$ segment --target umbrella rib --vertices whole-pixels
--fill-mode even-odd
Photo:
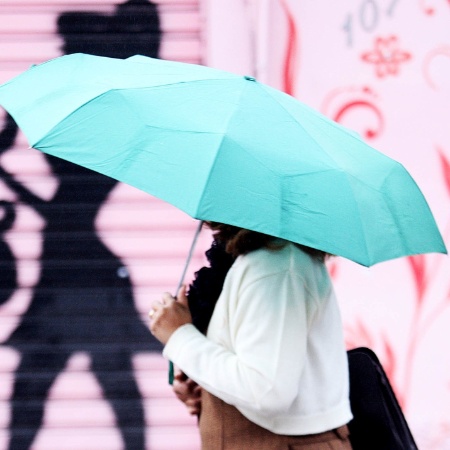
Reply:
[[[360,205],[356,200],[355,203],[359,213],[359,218],[358,223],[359,221],[361,231],[364,238],[363,243],[364,241],[364,245],[366,256],[368,261],[371,261],[370,253],[367,244],[367,234],[362,221],[361,218],[361,207]],[[351,176],[352,178],[356,179],[356,177],[343,171],[342,171],[347,177]],[[351,183],[349,183],[349,187],[351,188],[354,193],[355,189]],[[369,187],[372,188],[372,187],[365,184]],[[377,191],[379,190],[373,189]],[[367,264],[370,265],[371,263]]]

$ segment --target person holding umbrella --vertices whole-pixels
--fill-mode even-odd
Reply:
[[[197,384],[202,387],[201,410],[199,423],[203,450],[266,449],[351,449],[346,425],[352,418],[349,399],[348,365],[339,310],[330,279],[324,264],[327,253],[267,235],[228,225],[208,222],[214,233],[214,243],[222,246],[233,262],[226,276],[205,334],[193,325],[185,289],[181,289],[177,299],[165,292],[160,301],[154,302],[150,315],[150,329],[154,336],[165,345],[163,353],[186,375],[185,387]],[[196,394],[192,390],[192,396],[184,397],[193,412],[199,412]],[[177,375],[178,386],[183,380],[182,375]]]
[[[425,197],[407,170],[398,162],[370,147],[357,135],[290,96],[252,78],[202,66],[135,56],[123,60],[75,53],[35,66],[0,87],[0,103],[14,118],[34,148],[127,183],[177,207],[195,219],[233,225],[212,224],[217,238],[234,258],[205,335],[193,326],[184,289],[175,298],[167,293],[152,308],[151,332],[165,345],[164,354],[204,389],[200,424],[204,449],[283,448],[350,448],[345,427],[352,417],[349,404],[347,363],[338,308],[323,260],[325,254],[339,255],[366,267],[399,257],[434,252],[447,253],[446,247]],[[189,183],[177,183],[189,172]],[[229,426],[221,422],[229,417]]]

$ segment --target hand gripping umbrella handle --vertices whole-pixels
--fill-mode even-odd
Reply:
[[[194,250],[196,246],[197,241],[203,225],[203,221],[200,220],[196,229],[187,258],[179,281],[175,291],[174,297],[176,297],[184,281],[186,273],[193,255]],[[171,385],[173,384],[174,376],[174,367],[173,363],[169,360],[169,374],[168,372],[169,384]]]

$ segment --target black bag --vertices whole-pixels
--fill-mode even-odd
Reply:
[[[354,418],[349,424],[350,436],[351,443],[354,450],[418,450],[408,425],[381,364],[374,352],[367,348],[362,347],[348,351],[350,379],[350,397],[351,407]]]

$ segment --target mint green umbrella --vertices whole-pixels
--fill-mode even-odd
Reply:
[[[143,190],[172,204],[195,218],[226,223],[276,236],[347,258],[366,266],[397,257],[430,252],[446,252],[444,243],[425,199],[414,181],[402,165],[370,147],[357,136],[290,96],[258,82],[253,79],[205,67],[138,56],[123,60],[73,53],[34,67],[0,87],[0,102],[13,116],[33,147],[109,176]]]

